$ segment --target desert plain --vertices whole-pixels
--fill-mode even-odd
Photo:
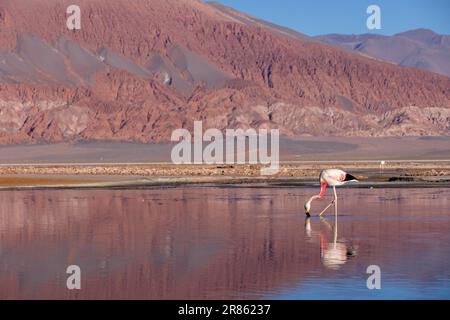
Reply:
[[[153,144],[97,142],[84,143],[7,146],[0,148],[0,189],[39,188],[118,188],[166,186],[174,186],[190,184],[265,185],[276,185],[309,186],[316,183],[321,170],[336,167],[354,173],[360,181],[351,187],[404,186],[448,186],[450,182],[450,138],[446,137],[352,138],[326,137],[306,137],[294,140],[282,138],[280,146],[280,166],[277,174],[266,176],[260,175],[262,164],[188,164],[182,165],[170,163],[171,144]]]

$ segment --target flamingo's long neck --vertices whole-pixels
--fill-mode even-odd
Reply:
[[[326,190],[327,184],[326,182],[321,182],[321,190],[318,196],[320,198],[322,198],[324,195]]]
[[[308,201],[307,203],[310,205],[313,200],[317,199],[321,199],[324,195],[326,190],[327,184],[326,182],[321,182],[321,190],[319,194],[317,195],[312,196]]]

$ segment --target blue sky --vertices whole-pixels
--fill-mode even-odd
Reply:
[[[224,4],[254,16],[280,25],[288,27],[308,35],[316,35],[332,33],[358,34],[363,33],[377,33],[389,35],[417,28],[427,28],[443,34],[450,34],[450,0],[215,0]],[[367,15],[366,11],[367,7],[373,4],[378,5],[381,9],[382,30],[368,30],[366,26]]]

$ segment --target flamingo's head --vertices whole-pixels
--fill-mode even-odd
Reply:
[[[304,206],[305,209],[305,213],[307,217],[311,216],[310,215],[309,211],[310,213],[312,199],[311,199],[307,201]]]

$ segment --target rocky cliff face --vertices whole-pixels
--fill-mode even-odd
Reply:
[[[290,30],[275,26],[223,7],[194,0],[80,0],[82,30],[70,31],[66,29],[66,8],[72,2],[52,0],[3,0],[0,4],[0,143],[11,143],[78,140],[119,140],[149,142],[168,141],[174,128],[191,128],[194,120],[204,120],[204,128],[278,128],[287,136],[320,135],[383,136],[388,135],[448,135],[450,131],[450,78],[421,70],[402,67],[368,58],[326,45]]]

